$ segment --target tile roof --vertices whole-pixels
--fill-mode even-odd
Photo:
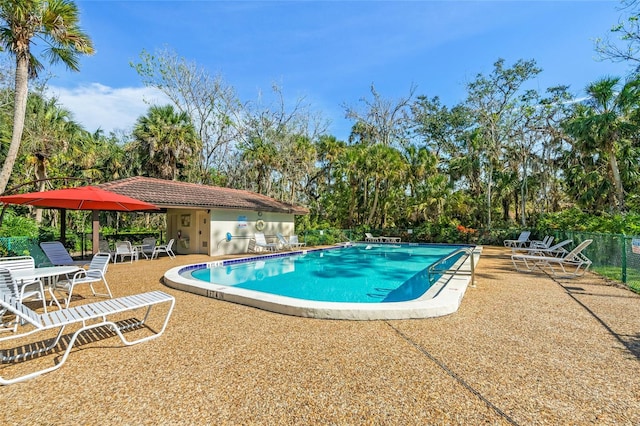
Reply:
[[[248,191],[167,180],[138,176],[96,185],[103,189],[151,203],[161,208],[174,207],[221,208],[249,210],[263,211],[304,215],[309,213],[309,209],[282,202],[266,196]]]

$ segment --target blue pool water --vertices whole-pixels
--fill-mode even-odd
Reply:
[[[428,267],[462,247],[461,246],[441,245],[357,245],[338,249],[311,251],[305,254],[271,258],[262,260],[231,264],[219,267],[196,269],[188,272],[193,278],[208,282],[301,299],[331,302],[349,302],[366,303],[399,302],[413,300],[424,294],[438,277],[429,277]],[[446,262],[453,265],[460,257],[454,256]]]

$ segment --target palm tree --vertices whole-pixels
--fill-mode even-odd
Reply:
[[[19,149],[23,133],[28,91],[28,80],[37,76],[44,67],[32,52],[32,43],[35,38],[44,42],[47,46],[42,53],[52,64],[62,62],[69,70],[79,71],[79,54],[93,54],[94,50],[91,39],[78,27],[79,12],[76,5],[70,0],[0,0],[0,46],[14,56],[16,61],[14,114],[11,142],[0,175],[0,194],[6,189]]]
[[[183,112],[176,112],[172,105],[150,107],[147,116],[143,116],[138,119],[134,129],[133,134],[138,145],[140,157],[149,176],[178,181],[180,177],[188,177],[189,171],[197,165],[197,160],[201,147],[201,143],[197,137],[195,130],[187,114]]]
[[[34,165],[34,176],[38,181],[48,178],[47,166],[51,158],[66,151],[78,125],[74,123],[70,112],[60,106],[55,98],[47,99],[38,93],[32,93],[28,96],[27,107],[27,112],[23,133],[22,147],[27,157],[27,163]],[[45,189],[43,181],[39,187],[41,191]]]
[[[621,149],[634,137],[638,129],[640,106],[640,79],[637,75],[622,84],[620,77],[605,77],[587,86],[586,91],[589,97],[585,104],[577,107],[575,116],[569,120],[565,125],[567,132],[582,143],[585,148],[594,152],[599,153],[608,160],[610,177],[614,185],[615,195],[614,210],[621,211],[625,209],[624,190],[617,158]]]

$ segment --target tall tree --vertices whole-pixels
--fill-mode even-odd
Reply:
[[[6,189],[19,149],[23,133],[28,93],[28,79],[36,76],[44,67],[34,54],[32,47],[35,38],[47,44],[41,53],[52,63],[62,62],[69,70],[79,71],[79,54],[93,54],[94,50],[91,39],[79,28],[79,12],[74,2],[67,0],[0,0],[0,45],[14,56],[16,61],[13,126],[11,141],[0,175],[0,194]]]
[[[468,95],[467,104],[474,116],[485,144],[486,177],[487,227],[491,229],[492,195],[494,184],[494,172],[501,167],[502,154],[504,147],[512,137],[512,124],[523,111],[516,109],[516,101],[524,83],[541,72],[534,60],[525,61],[520,59],[510,68],[505,68],[503,58],[494,63],[494,71],[489,75],[478,74],[475,80],[468,85]]]

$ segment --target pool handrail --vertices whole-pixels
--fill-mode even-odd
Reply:
[[[465,253],[470,259],[470,265],[471,287],[475,287],[475,260],[474,255],[475,247],[463,247],[438,260],[428,268],[429,281],[433,273],[443,275],[449,273],[465,274],[465,272],[459,270],[465,262],[459,262],[457,268],[450,267],[443,269],[437,269],[437,267],[460,253]]]

